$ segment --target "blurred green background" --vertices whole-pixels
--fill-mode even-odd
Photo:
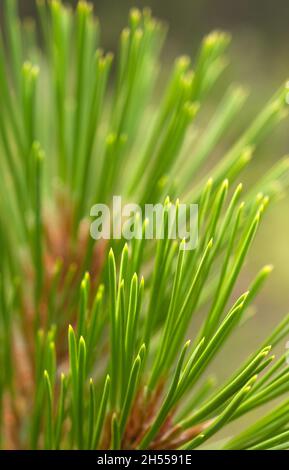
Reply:
[[[94,0],[95,10],[100,20],[102,32],[102,44],[105,49],[115,50],[119,33],[126,24],[128,11],[131,6],[150,6],[155,16],[165,21],[169,27],[168,35],[162,57],[164,64],[169,65],[176,56],[184,53],[194,56],[202,37],[213,29],[223,29],[232,33],[233,40],[230,49],[230,65],[218,87],[218,91],[211,98],[210,111],[214,108],[214,103],[220,99],[219,90],[225,89],[228,82],[233,81],[243,84],[251,91],[245,110],[233,127],[238,128],[246,125],[258,111],[262,105],[289,76],[289,0],[145,0]],[[239,363],[240,358],[247,354],[247,346],[256,347],[276,323],[289,309],[289,198],[287,197],[268,211],[251,251],[251,255],[243,272],[239,286],[240,291],[246,290],[255,273],[265,264],[274,263],[275,269],[257,303],[257,315],[249,322],[242,327],[242,335],[237,335],[224,352],[224,362],[230,351],[230,369]],[[254,180],[279,158],[289,152],[289,118],[274,133],[259,150],[248,172],[244,176],[244,182]],[[21,13],[25,16],[35,14],[35,0],[20,0]],[[228,368],[224,365],[220,372]],[[67,3],[75,4],[76,0]]]

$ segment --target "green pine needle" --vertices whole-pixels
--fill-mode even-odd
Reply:
[[[80,0],[75,10],[58,0],[37,0],[38,16],[29,33],[18,17],[18,0],[5,0],[4,18],[0,39],[0,181],[2,189],[0,207],[0,442],[2,449],[191,449],[222,445],[226,449],[289,449],[289,375],[285,353],[277,355],[276,348],[289,334],[289,314],[253,353],[245,344],[247,359],[225,379],[212,378],[209,369],[232,334],[242,334],[239,326],[250,319],[254,301],[272,271],[272,265],[263,267],[249,283],[245,293],[236,295],[238,280],[269,204],[277,202],[289,185],[289,158],[282,158],[249,188],[240,183],[241,173],[258,154],[259,145],[288,114],[289,83],[283,84],[221,158],[215,159],[215,149],[223,141],[240,112],[244,112],[248,92],[239,86],[229,87],[206,125],[201,131],[199,117],[215,84],[228,64],[227,51],[230,41],[229,34],[216,31],[205,37],[195,58],[179,57],[164,81],[160,55],[167,28],[153,17],[149,9],[131,9],[127,27],[121,32],[117,56],[102,51],[100,27],[91,4]],[[89,228],[94,204],[106,204],[111,207],[115,195],[121,195],[125,202],[163,204],[159,218],[164,238],[144,239],[151,220],[135,215],[132,226],[140,236],[128,240],[118,237],[96,241],[91,237]],[[169,213],[175,203],[178,215],[183,204],[198,204],[198,242],[194,250],[185,251],[186,239],[172,239]],[[232,436],[226,425],[245,415],[246,427]],[[267,404],[266,414],[258,421],[253,421],[250,412]],[[271,401],[281,397],[285,400],[275,404]]]

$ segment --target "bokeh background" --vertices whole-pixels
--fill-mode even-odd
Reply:
[[[236,133],[239,127],[245,126],[278,87],[289,77],[289,0],[283,0],[134,0],[91,0],[101,24],[102,34],[102,44],[104,48],[115,51],[119,33],[126,24],[128,11],[131,6],[149,6],[157,17],[165,21],[169,27],[167,40],[162,55],[164,70],[170,65],[175,57],[184,53],[194,56],[202,37],[213,29],[223,29],[232,33],[232,43],[229,53],[231,62],[216,93],[212,95],[209,109],[213,110],[215,104],[219,99],[220,89],[224,90],[230,81],[241,83],[251,91],[246,107],[235,126]],[[251,250],[249,259],[242,274],[239,286],[240,291],[245,290],[257,271],[265,264],[271,263],[276,267],[256,304],[257,314],[242,327],[242,334],[237,334],[227,346],[218,362],[218,375],[226,374],[228,370],[237,366],[241,358],[247,355],[248,348],[256,348],[277,322],[289,309],[289,197],[287,196],[268,211],[255,242]],[[260,148],[248,172],[244,175],[245,185],[261,175],[275,161],[289,152],[289,117]],[[20,4],[22,16],[33,16],[35,12],[35,0],[21,0]],[[75,4],[75,0],[66,3]]]

